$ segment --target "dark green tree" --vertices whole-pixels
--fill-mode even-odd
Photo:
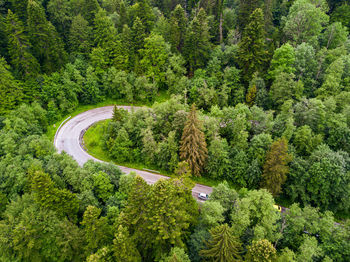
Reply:
[[[25,33],[25,29],[23,24],[18,18],[16,14],[12,13],[9,8],[6,20],[6,30],[8,42],[8,51],[11,59],[11,63],[17,75],[23,78],[27,78],[35,76],[39,73],[40,69],[39,63],[31,53],[31,48],[28,37]]]
[[[206,243],[207,249],[201,250],[200,255],[207,258],[212,261],[228,262],[241,261],[241,257],[240,254],[242,250],[242,245],[239,238],[235,234],[234,230],[227,225],[228,224],[224,224],[210,229],[211,239]]]
[[[193,19],[188,27],[185,39],[184,46],[184,51],[185,57],[188,63],[190,72],[194,72],[195,70],[204,66],[209,57],[210,45],[210,41],[209,28],[206,14],[203,8],[198,13]]]
[[[248,83],[251,79],[252,75],[256,72],[262,72],[267,61],[267,54],[265,42],[265,31],[264,26],[263,13],[261,9],[257,8],[250,16],[249,23],[244,30],[242,39],[239,43],[238,55],[240,67],[241,67],[244,81]]]
[[[57,70],[65,63],[66,59],[66,53],[64,49],[63,41],[59,36],[55,28],[46,18],[45,11],[42,5],[38,2],[34,0],[28,0],[28,4],[27,8],[28,18],[27,20],[29,36],[31,43],[33,47],[33,53],[34,55],[42,65],[43,71],[50,73]]]
[[[205,165],[207,157],[207,147],[205,139],[204,134],[201,130],[201,124],[197,117],[197,113],[195,105],[193,104],[190,111],[187,122],[185,124],[182,135],[181,141],[180,154],[180,158],[188,163],[190,168],[193,175],[199,176]]]
[[[20,101],[21,101],[22,96],[22,92],[20,88],[19,83],[15,80],[13,76],[9,70],[10,68],[8,64],[6,63],[5,59],[0,57],[0,72],[1,76],[0,81],[0,114],[3,114],[14,108],[16,104]]]
[[[70,51],[74,54],[82,54],[86,56],[90,53],[91,49],[92,41],[92,30],[87,21],[80,14],[74,17],[73,17],[68,39],[69,43]]]
[[[172,45],[173,50],[177,50],[180,52],[182,51],[184,44],[185,37],[187,24],[187,20],[185,12],[181,5],[177,5],[175,9],[172,11],[170,19],[170,42]]]

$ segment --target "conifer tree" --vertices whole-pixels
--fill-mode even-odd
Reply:
[[[185,12],[181,5],[177,5],[175,9],[172,11],[170,19],[170,41],[174,50],[176,49],[180,52],[182,51],[184,44],[186,29],[187,24],[187,20]]]
[[[88,55],[89,54],[91,50],[92,40],[92,30],[87,21],[79,14],[72,19],[72,23],[70,28],[69,39],[69,44],[71,52],[78,54]]]
[[[207,147],[204,134],[201,130],[201,124],[197,117],[197,113],[195,105],[193,104],[186,123],[183,130],[181,141],[180,154],[180,158],[188,163],[193,175],[200,176],[201,171],[204,167],[207,157]]]
[[[14,108],[17,102],[21,100],[22,94],[22,93],[17,82],[9,70],[10,68],[8,64],[6,63],[5,59],[0,57],[0,111],[0,115],[5,113],[10,110]]]
[[[6,30],[8,42],[8,49],[11,60],[11,63],[15,70],[17,74],[21,77],[26,78],[37,75],[39,73],[40,67],[39,63],[35,58],[30,52],[30,45],[29,40],[24,31],[24,26],[22,22],[18,18],[16,14],[12,13],[9,8],[8,13],[6,20]]]
[[[210,230],[211,237],[210,241],[206,243],[207,249],[200,251],[200,255],[210,259],[213,261],[230,262],[241,261],[241,255],[240,257],[241,248],[241,244],[239,238],[235,236],[233,231],[227,224],[223,224],[215,227]]]
[[[192,73],[197,69],[204,66],[209,57],[210,49],[210,41],[209,28],[206,14],[203,8],[198,13],[191,22],[189,27],[187,31],[184,46],[184,53],[186,58],[189,65],[189,68]]]
[[[248,83],[251,79],[252,75],[256,72],[261,72],[267,59],[267,52],[265,46],[265,33],[263,15],[262,9],[258,8],[250,15],[250,23],[246,27],[243,33],[243,37],[239,44],[238,56],[239,58],[239,63],[242,70],[243,76],[244,81]]]
[[[33,47],[33,54],[38,60],[41,64],[45,72],[49,73],[54,71],[58,69],[65,63],[66,57],[66,53],[64,49],[63,41],[59,36],[55,28],[46,18],[44,9],[40,3],[34,0],[28,0],[27,12],[28,14],[27,24],[28,24],[29,37]]]
[[[134,242],[129,235],[128,229],[127,228],[120,225],[118,228],[116,235],[115,233],[115,238],[113,241],[114,246],[113,244],[114,255],[115,261],[119,262],[137,262],[141,261],[141,257],[138,251]]]
[[[286,179],[286,176],[289,171],[288,164],[292,159],[288,152],[288,142],[284,137],[279,139],[272,144],[270,149],[266,156],[266,161],[263,168],[262,183],[262,187],[266,188],[272,195],[276,196],[281,192],[281,188]]]

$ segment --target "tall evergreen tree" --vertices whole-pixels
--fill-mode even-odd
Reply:
[[[184,46],[184,53],[188,63],[189,68],[192,73],[197,69],[203,67],[208,59],[210,51],[210,41],[209,28],[206,14],[203,8],[198,13],[191,22],[187,31]]]
[[[201,250],[200,255],[206,257],[213,261],[224,262],[230,262],[241,261],[241,255],[240,257],[241,249],[241,245],[239,238],[235,236],[233,231],[227,224],[223,224],[216,227],[210,230],[211,237],[210,241],[206,243],[208,249]]]
[[[5,59],[0,57],[0,76],[1,74],[0,81],[0,115],[5,113],[10,110],[14,108],[17,102],[21,100],[22,94],[22,93],[17,82],[9,70],[10,68],[8,64],[6,63]]]
[[[264,68],[264,66],[267,60],[267,52],[265,46],[265,33],[263,15],[262,9],[258,8],[250,15],[250,23],[246,27],[244,31],[242,40],[240,41],[239,46],[238,54],[240,67],[242,68],[243,78],[246,83],[250,82],[252,75],[256,72],[261,72]]]
[[[264,166],[262,186],[270,191],[270,193],[276,196],[281,192],[281,188],[286,179],[286,176],[289,170],[287,165],[291,161],[291,157],[288,153],[288,141],[284,138],[280,138],[272,144],[270,149],[266,156],[266,161]]]
[[[184,44],[185,36],[186,32],[187,20],[185,12],[181,5],[177,5],[173,12],[172,10],[170,20],[170,41],[174,50],[176,49],[180,52],[182,51]]]
[[[180,154],[180,158],[188,163],[193,175],[200,176],[201,171],[204,167],[207,157],[207,147],[204,134],[201,130],[201,124],[197,117],[197,113],[195,105],[193,104],[186,123],[183,130],[181,141]]]
[[[32,44],[34,56],[36,57],[41,64],[45,72],[49,73],[55,71],[61,67],[65,63],[66,57],[66,53],[64,49],[63,41],[59,36],[55,28],[46,18],[45,11],[41,4],[34,0],[28,0],[28,4],[27,9],[28,17],[27,21],[30,40]]]
[[[22,22],[18,19],[17,15],[8,10],[8,14],[6,18],[6,30],[8,42],[8,49],[11,60],[11,63],[14,68],[16,73],[21,77],[26,78],[37,75],[39,73],[40,67],[39,63],[35,58],[30,52],[30,45],[29,40],[24,30],[24,26]]]
[[[92,30],[87,21],[86,21],[80,14],[74,17],[73,16],[72,23],[70,28],[69,37],[69,46],[72,53],[76,54],[80,54],[87,55],[89,54],[91,50],[92,40]]]

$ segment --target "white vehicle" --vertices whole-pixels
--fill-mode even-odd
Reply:
[[[208,194],[203,193],[199,193],[198,196],[199,199],[203,200],[207,200],[209,198]]]

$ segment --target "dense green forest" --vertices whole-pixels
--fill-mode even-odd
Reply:
[[[0,261],[48,261],[131,262],[272,261],[287,262],[350,261],[350,38],[350,2],[344,0],[58,0],[0,0]],[[110,99],[127,104],[155,104],[151,107],[129,112],[115,108],[112,120],[104,126],[103,149],[115,162],[136,162],[175,174],[173,178],[150,185],[134,173],[125,176],[114,164],[87,162],[82,168],[67,153],[58,154],[47,135],[48,128],[82,105],[92,105]],[[200,204],[192,197],[193,177],[204,177],[218,182],[208,200]],[[282,213],[273,207],[277,200],[289,204],[289,209]],[[164,95],[170,99],[161,103],[156,102]]]

